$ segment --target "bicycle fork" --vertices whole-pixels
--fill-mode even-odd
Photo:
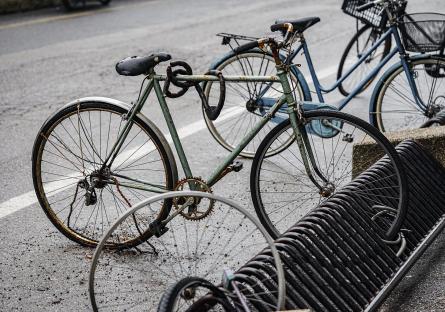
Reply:
[[[319,190],[320,195],[326,197],[330,195],[328,179],[322,174],[317,165],[315,159],[311,146],[309,142],[307,134],[304,123],[304,119],[296,114],[294,109],[295,103],[289,105],[288,111],[290,118],[291,125],[294,131],[295,136],[299,149],[305,169],[307,175],[312,182]],[[322,180],[324,185],[320,185],[320,184],[314,176],[313,172]]]
[[[286,99],[287,104],[287,111],[291,123],[304,165],[306,173],[312,182],[319,190],[320,195],[327,198],[330,194],[328,179],[321,173],[316,163],[307,135],[304,123],[304,119],[301,115],[300,108],[296,108],[296,103],[293,97],[286,72],[277,66],[279,70],[278,70],[277,74],[280,79]],[[322,180],[324,185],[321,185],[314,176],[312,172],[313,172]]]

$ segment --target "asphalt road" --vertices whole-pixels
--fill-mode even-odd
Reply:
[[[325,77],[324,82],[332,81],[341,52],[354,31],[355,21],[341,13],[339,1],[333,0],[312,1],[308,0],[252,1],[229,0],[225,1],[172,1],[115,0],[109,8],[92,7],[87,10],[68,14],[54,9],[0,17],[0,170],[1,174],[0,207],[22,208],[15,212],[4,216],[0,210],[0,311],[89,311],[86,280],[93,250],[82,248],[62,236],[50,223],[34,199],[31,175],[31,151],[34,140],[40,126],[50,114],[65,103],[80,97],[98,95],[130,102],[136,99],[141,79],[117,76],[113,65],[123,57],[158,51],[168,51],[176,59],[188,60],[196,73],[205,72],[212,60],[228,50],[214,34],[218,32],[231,32],[252,35],[264,34],[275,19],[289,17],[320,16],[323,21],[306,32],[316,67]],[[445,311],[445,236],[441,235],[422,260],[409,274],[385,304],[381,311]],[[226,154],[205,129],[184,139],[185,150],[196,175],[205,177]],[[248,182],[250,161],[244,160],[245,168],[239,173],[228,176],[214,191],[219,194],[228,196],[249,206]],[[200,108],[195,96],[189,94],[180,99],[169,101],[171,112],[179,129],[202,119]],[[411,1],[408,11],[444,11],[442,0]],[[370,95],[368,90],[345,110],[365,118]],[[157,121],[161,120],[161,110],[151,101],[142,111],[151,119]],[[168,133],[164,121],[156,123],[163,132]],[[327,100],[334,101],[341,97],[334,92]]]

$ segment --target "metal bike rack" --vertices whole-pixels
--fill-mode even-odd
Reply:
[[[309,309],[313,311],[375,311],[410,268],[442,230],[445,224],[445,169],[415,142],[410,140],[399,144],[397,150],[405,166],[409,184],[410,197],[408,214],[403,227],[406,240],[406,248],[400,257],[395,256],[399,246],[391,246],[382,241],[383,231],[371,218],[369,201],[365,203],[361,196],[356,195],[359,190],[372,183],[376,191],[370,196],[391,196],[380,177],[389,173],[384,161],[379,161],[346,187],[344,191],[339,192],[292,227],[276,241],[276,246],[280,253],[285,267],[286,283],[287,309]],[[243,290],[253,292],[264,301],[274,303],[274,273],[270,254],[264,250],[240,269],[235,275],[238,280],[250,286]],[[266,307],[257,306],[261,312]]]

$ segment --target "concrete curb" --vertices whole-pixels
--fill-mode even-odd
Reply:
[[[396,145],[407,139],[411,139],[422,145],[441,165],[445,167],[445,126],[434,127],[401,131],[389,133],[385,133],[385,135],[392,144]],[[361,167],[359,164],[369,163],[373,163],[379,159],[382,155],[377,152],[379,151],[372,152],[375,148],[374,141],[369,140],[365,140],[359,144],[353,146],[353,176],[356,176],[360,172],[364,171],[366,168]],[[365,163],[362,158],[365,154],[368,158]],[[374,156],[374,159],[369,159],[370,155]]]

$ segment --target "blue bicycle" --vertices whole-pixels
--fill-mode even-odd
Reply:
[[[356,10],[360,12],[377,8],[381,14],[387,14],[388,28],[367,50],[359,54],[358,58],[332,86],[325,87],[321,85],[314,68],[306,40],[303,32],[320,21],[319,17],[313,17],[294,20],[278,21],[277,24],[285,22],[292,24],[294,29],[292,41],[300,43],[289,53],[281,56],[285,64],[290,67],[292,86],[295,98],[303,101],[305,110],[320,108],[341,110],[374,79],[377,74],[394,56],[399,55],[400,61],[386,70],[374,88],[369,107],[369,122],[383,132],[421,127],[445,112],[445,59],[443,52],[445,41],[445,15],[434,13],[403,14],[407,2],[403,0],[376,0],[357,6]],[[256,121],[267,113],[282,91],[276,83],[264,83],[258,82],[233,85],[228,84],[225,105],[222,112],[236,115],[221,122],[210,120],[204,115],[208,127],[213,136],[222,146],[231,151],[243,135],[249,131]],[[223,44],[229,44],[233,49],[211,65],[211,69],[215,69],[230,75],[269,75],[274,69],[272,55],[266,50],[259,48],[248,48],[256,38],[223,33],[218,35],[223,37]],[[331,92],[337,88],[355,72],[367,65],[376,58],[380,60],[337,106],[325,104],[323,94]],[[284,120],[285,116],[277,113],[272,120],[243,151],[242,156],[253,157],[260,144],[275,125]],[[308,83],[293,59],[303,52],[314,86],[317,97],[317,103],[311,103],[312,97]],[[215,103],[219,96],[219,85],[209,82],[204,85],[205,93],[210,103]],[[379,52],[392,36],[396,46],[383,57]],[[281,146],[275,146],[273,154],[289,145],[290,139]],[[356,4],[364,2],[360,0],[346,0]],[[428,52],[442,51],[436,55]],[[252,42],[239,43],[246,40]],[[272,26],[271,31],[277,30]],[[233,42],[240,46],[235,47]]]

